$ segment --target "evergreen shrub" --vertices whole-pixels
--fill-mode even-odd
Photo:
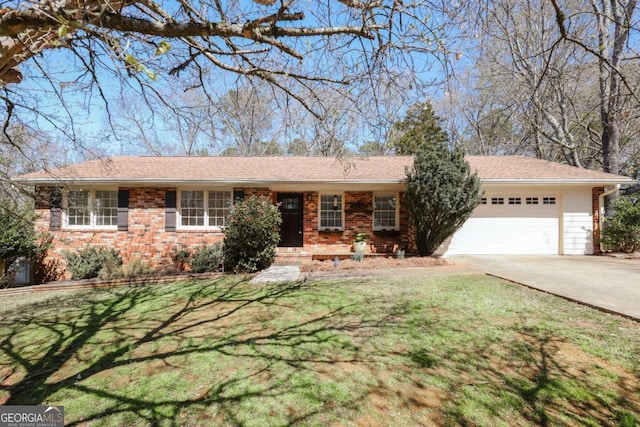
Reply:
[[[235,203],[231,209],[225,225],[224,252],[225,265],[228,269],[238,272],[254,272],[269,267],[275,259],[275,248],[280,239],[280,226],[282,222],[281,216],[277,206],[272,203],[271,199],[263,196],[252,196],[246,200]]]
[[[75,252],[69,251],[64,252],[63,255],[67,263],[73,279],[81,279],[94,278],[99,276],[106,279],[116,277],[120,274],[120,268],[122,265],[122,259],[116,249],[100,246],[88,246]]]
[[[640,250],[640,198],[624,197],[619,197],[614,200],[612,207],[613,209],[613,215],[605,218],[601,239],[608,249],[615,251],[620,251],[626,253],[631,253]]]

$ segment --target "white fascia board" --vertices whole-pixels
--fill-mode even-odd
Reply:
[[[481,184],[502,185],[536,185],[557,186],[580,185],[602,186],[632,184],[636,182],[630,178],[622,178],[620,179],[605,180],[583,179],[564,179],[560,180],[550,179],[533,179],[529,180],[499,179],[491,179],[481,180]]]
[[[150,178],[146,179],[120,179],[98,178],[35,178],[20,180],[15,178],[15,182],[33,185],[75,185],[88,184],[133,186],[156,185],[168,186],[189,185],[228,185],[246,186],[291,185],[311,186],[316,185],[347,185],[406,184],[406,179],[398,180],[286,180],[279,181],[263,180],[249,180],[235,179],[231,180],[165,179]],[[614,185],[630,185],[637,182],[630,178],[622,177],[618,179],[595,180],[591,179],[481,179],[481,184],[500,185],[548,185],[552,186],[583,185],[603,186]]]
[[[217,185],[256,186],[283,185],[349,185],[402,184],[406,184],[406,180],[334,180],[284,181],[242,180],[194,180],[178,179],[174,180],[162,179],[117,179],[95,178],[68,179],[34,178],[36,179],[18,180],[15,181],[26,184],[37,185],[74,185],[89,184],[130,186],[159,185],[166,186],[189,185],[209,185],[213,184]]]

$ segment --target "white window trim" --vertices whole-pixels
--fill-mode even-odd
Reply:
[[[396,192],[391,192],[377,191],[373,192],[372,199],[372,209],[373,207],[371,222],[372,220],[372,227],[373,231],[400,231],[399,222],[399,194]],[[381,226],[375,226],[375,211],[376,210],[375,203],[375,197],[383,195],[393,195],[395,202],[394,210],[395,210],[395,227]]]
[[[72,230],[118,230],[117,219],[116,215],[116,225],[97,225],[97,217],[95,209],[95,191],[114,191],[118,194],[119,188],[108,187],[106,188],[73,188],[63,191],[63,200],[62,219],[63,229]],[[90,194],[89,209],[90,207],[90,223],[87,225],[69,225],[68,209],[69,193],[71,191],[88,191]]]
[[[345,215],[344,211],[345,201],[345,197],[344,192],[320,192],[318,196],[318,231],[344,231],[345,223]],[[331,227],[321,226],[322,217],[321,212],[322,214],[322,196],[328,196],[332,197],[335,195],[340,196],[341,200],[341,204],[338,209],[341,213],[342,225],[341,227]]]
[[[197,231],[222,231],[225,227],[217,226],[210,226],[209,224],[208,199],[210,191],[229,192],[232,206],[234,202],[233,197],[233,188],[224,187],[226,188],[181,188],[177,189],[176,204],[176,230]],[[204,225],[200,226],[195,225],[187,226],[182,225],[182,210],[181,206],[182,192],[185,191],[203,191],[204,195]]]

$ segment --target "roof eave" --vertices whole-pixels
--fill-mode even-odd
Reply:
[[[83,178],[42,178],[13,179],[14,182],[32,185],[79,185],[84,184],[129,186],[152,185],[172,186],[181,185],[205,185],[209,184],[224,185],[272,185],[276,184],[299,185],[330,185],[343,184],[347,185],[406,184],[406,179],[371,180],[367,179],[319,180],[255,180],[251,179],[215,180],[189,179],[158,179],[154,178],[140,179]],[[499,185],[545,185],[549,186],[576,185],[630,185],[636,183],[632,178],[610,179],[492,179],[481,179],[482,184]]]
[[[609,185],[622,185],[626,184],[628,185],[636,183],[633,179],[594,179],[588,178],[590,179],[481,179],[483,184],[502,185],[546,185],[554,186],[577,185],[592,185],[596,186]]]
[[[143,185],[162,185],[166,186],[185,185],[204,185],[208,184],[225,185],[271,185],[276,184],[299,185],[308,185],[355,184],[362,184],[366,185],[377,184],[402,184],[406,183],[406,179],[398,180],[359,180],[355,179],[333,180],[251,180],[253,179],[241,180],[237,179],[231,180],[212,180],[190,179],[122,179],[88,178],[67,179],[59,178],[55,179],[49,178],[32,178],[21,180],[17,179],[14,181],[32,185],[77,185],[81,184],[126,185],[134,186]]]

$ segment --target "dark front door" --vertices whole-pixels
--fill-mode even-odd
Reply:
[[[277,197],[282,218],[281,233],[281,239],[278,246],[283,247],[303,247],[303,195],[298,193],[279,193]]]

